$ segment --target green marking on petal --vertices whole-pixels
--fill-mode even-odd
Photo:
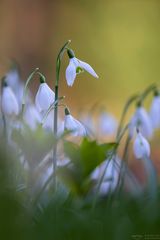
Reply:
[[[85,71],[80,67],[78,66],[76,69],[76,74],[80,74],[81,73]]]

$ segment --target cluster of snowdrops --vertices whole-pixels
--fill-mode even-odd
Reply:
[[[61,62],[65,53],[67,53],[69,60],[69,65],[67,66],[65,75],[67,84],[70,88],[73,85],[77,75],[85,71],[92,75],[95,79],[99,77],[94,70],[89,64],[78,59],[71,48],[69,48],[70,41],[67,41],[58,54],[56,64],[56,69],[55,88],[51,89],[47,83],[45,77],[37,67],[29,76],[26,83],[22,82],[17,68],[11,69],[1,81],[1,133],[5,140],[7,146],[18,152],[19,162],[25,171],[30,171],[33,166],[31,161],[35,162],[32,155],[32,159],[27,159],[31,156],[23,151],[23,146],[18,141],[14,141],[13,133],[17,132],[26,139],[26,134],[36,135],[38,131],[43,132],[44,135],[54,136],[53,142],[47,152],[41,155],[42,160],[37,163],[42,166],[42,162],[47,164],[41,175],[40,187],[45,186],[48,179],[55,178],[59,168],[67,169],[71,179],[75,162],[72,157],[76,159],[76,152],[83,149],[86,145],[95,157],[99,158],[99,154],[95,155],[95,148],[100,149],[102,156],[99,161],[93,158],[92,154],[86,154],[85,161],[90,163],[87,177],[89,177],[94,183],[91,187],[93,192],[98,191],[98,194],[107,194],[115,191],[127,183],[127,189],[132,192],[137,193],[139,185],[134,175],[129,169],[127,165],[128,142],[133,141],[133,152],[136,158],[142,160],[145,168],[149,184],[156,185],[156,172],[152,161],[150,158],[150,147],[149,140],[153,137],[154,131],[160,128],[160,97],[157,86],[153,85],[149,87],[142,93],[131,97],[127,102],[123,110],[119,124],[113,115],[107,112],[103,109],[98,116],[98,123],[94,121],[90,113],[86,114],[82,111],[78,120],[72,115],[68,107],[64,104],[65,96],[59,96],[58,91]],[[35,75],[39,75],[39,87],[34,101],[28,84],[34,79]],[[115,137],[114,143],[98,143],[95,135],[99,133],[102,135]],[[143,103],[150,92],[154,96],[149,111],[145,109]],[[131,104],[135,104],[136,108],[128,123],[125,123],[126,114]],[[119,156],[118,149],[123,138],[125,138],[124,149],[122,156]],[[69,138],[65,143],[69,143],[67,151],[60,141],[65,138]],[[63,109],[64,115],[60,117],[58,109]],[[62,172],[63,177],[67,181],[65,177],[66,172]],[[32,145],[34,149],[35,142],[31,142]],[[72,179],[76,182],[76,177]]]

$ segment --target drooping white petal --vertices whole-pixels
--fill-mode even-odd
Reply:
[[[77,131],[76,129],[77,133],[77,136],[86,136],[87,134],[85,127],[83,126],[81,122],[79,122],[76,118],[75,121],[77,124]]]
[[[137,107],[136,111],[131,119],[130,124],[130,134],[132,138],[134,134],[134,132],[136,129],[138,127],[140,131],[143,135],[144,136],[147,138],[151,138],[153,134],[153,129],[151,121],[148,114],[144,108],[145,107]]]
[[[4,114],[9,116],[14,115],[18,115],[19,113],[19,108],[17,100],[15,95],[9,86],[5,86],[7,87],[3,87],[2,98],[1,102],[2,106],[2,110]]]
[[[24,89],[24,85],[21,80],[20,77],[19,73],[18,73],[17,69],[14,69],[10,71],[6,74],[6,76],[5,80],[8,86],[11,87],[11,88],[16,96],[17,102],[18,100],[19,107],[20,109],[22,104],[22,100]],[[30,96],[29,98],[28,93],[25,100],[28,103],[30,100]]]
[[[146,158],[144,157],[149,157],[150,155],[150,146],[147,140],[143,137],[141,133],[139,133],[141,132],[137,133],[137,135],[133,145],[134,154],[137,159]]]
[[[154,129],[160,128],[160,96],[155,96],[151,104],[150,112],[149,114],[151,119],[152,125]]]
[[[14,69],[10,71],[6,74],[6,76],[5,80],[8,85],[14,90],[16,90],[19,85],[20,81],[20,78],[17,70],[15,69]]]
[[[115,117],[108,113],[105,112],[101,114],[99,120],[99,128],[102,135],[112,135],[116,133],[117,127],[117,122],[115,118]]]
[[[74,59],[72,57],[72,60],[71,58],[68,66],[66,70],[66,78],[68,86],[72,86],[76,77],[76,67],[74,63]]]
[[[78,59],[77,59],[79,62],[79,66],[86,71],[92,75],[93,77],[98,78],[98,76],[94,70],[89,64]]]
[[[39,113],[35,107],[34,105],[30,105],[28,106],[27,106],[24,116],[24,120],[29,127],[34,130],[41,121],[41,117]]]
[[[65,115],[64,125],[64,129],[71,131],[72,131],[72,135],[75,136],[84,136],[86,135],[86,131],[83,125],[77,120],[72,116],[69,114],[70,115]]]
[[[37,107],[39,111],[44,111],[48,109],[54,101],[55,99],[55,95],[54,93],[46,83],[41,83],[39,87],[38,91],[36,95],[35,101],[36,107]]]

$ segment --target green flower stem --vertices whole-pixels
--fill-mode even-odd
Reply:
[[[42,126],[44,124],[50,112],[54,109],[55,109],[55,105],[58,103],[60,103],[58,102],[62,100],[66,97],[64,96],[60,97],[59,97],[57,101],[54,101],[54,102],[49,108],[45,114],[42,119],[41,124]]]
[[[146,172],[147,180],[147,188],[151,202],[156,201],[157,197],[157,176],[155,168],[151,159],[146,156],[143,160],[144,167]]]
[[[67,49],[68,44],[72,41],[68,40],[63,46],[59,52],[58,57],[57,55],[56,66],[56,72],[55,89],[55,99],[56,105],[55,103],[54,118],[54,127],[53,125],[54,133],[55,138],[57,135],[58,118],[58,101],[59,85],[60,70],[61,66],[61,61],[63,57],[64,53]],[[57,159],[57,141],[54,145],[53,152],[53,177],[54,185],[56,188],[56,175]]]
[[[7,130],[6,119],[4,113],[2,109],[2,105],[1,108],[2,117],[3,127],[3,136],[6,142],[7,138]],[[1,81],[1,97],[2,95],[3,90],[3,86],[5,79],[5,77],[3,77]]]
[[[128,158],[129,149],[129,145],[131,141],[131,137],[128,135],[126,140],[124,149],[122,158],[122,162],[121,163],[119,176],[117,185],[116,189],[117,193],[119,193],[123,186],[125,177],[126,170],[126,166]]]
[[[23,116],[24,111],[26,102],[26,98],[28,86],[30,82],[35,74],[36,73],[38,72],[39,68],[36,68],[29,76],[26,82],[24,89],[22,101],[22,108],[21,115]]]
[[[128,129],[128,123],[121,132],[120,131],[119,137],[117,141],[117,145],[113,151],[112,152],[108,159],[108,163],[107,163],[103,172],[98,182],[97,189],[96,188],[95,198],[94,198],[92,207],[94,210],[94,208],[96,204],[97,200],[101,185],[104,179],[105,173],[109,164],[109,163],[112,159],[115,155],[116,157],[117,150],[119,146],[121,140],[125,134]]]
[[[141,94],[139,98],[138,102],[141,106],[141,104],[150,93],[151,92],[155,91],[157,88],[156,84],[153,84],[151,85],[145,89],[143,93]]]
[[[121,134],[121,129],[122,129],[125,117],[131,104],[136,100],[138,100],[136,99],[140,96],[137,94],[132,96],[131,96],[126,103],[122,112],[121,119],[120,117],[120,122],[118,127],[116,139],[120,138],[119,137],[120,132]]]

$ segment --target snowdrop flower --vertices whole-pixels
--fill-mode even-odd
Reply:
[[[86,130],[87,134],[87,135],[91,135],[94,134],[95,130],[94,122],[93,119],[90,114],[86,115],[88,114],[84,114],[80,116],[81,121]]]
[[[67,52],[70,59],[69,65],[68,66],[66,70],[66,78],[68,86],[72,86],[76,77],[76,75],[80,73],[85,70],[86,71],[92,75],[93,77],[98,78],[98,76],[91,66],[87,63],[82,61],[75,57],[75,56],[74,52],[70,49],[69,48]]]
[[[21,107],[23,94],[24,89],[24,85],[21,81],[18,70],[17,69],[13,69],[7,73],[6,76],[6,82],[8,85],[9,86],[10,86],[16,96],[19,106],[20,107]],[[29,100],[29,98],[26,99]]]
[[[130,127],[129,125],[130,130],[130,134],[132,138],[133,137],[135,129],[138,128],[139,128],[142,134],[147,138],[151,138],[153,134],[153,130],[151,121],[148,114],[144,108],[145,107],[139,106],[138,106],[130,122]]]
[[[159,95],[155,95],[157,96],[154,96],[153,101],[152,101],[149,115],[150,115],[152,125],[154,129],[160,128],[160,97]]]
[[[14,90],[16,90],[19,85],[20,79],[19,74],[16,68],[11,70],[6,74],[6,81],[9,86]]]
[[[139,131],[138,129],[137,131],[137,135],[133,145],[133,149],[135,157],[138,159],[142,159],[146,157],[149,158],[150,154],[150,146],[148,142]]]
[[[55,94],[47,84],[44,79],[43,80],[40,76],[40,85],[37,93],[35,99],[35,103],[37,108],[41,113],[41,111],[45,111],[48,110],[48,109],[53,103],[55,99]]]
[[[96,181],[100,179],[103,175],[104,174],[103,182],[102,182],[99,190],[101,195],[103,195],[109,193],[111,190],[112,192],[115,190],[118,183],[119,178],[120,170],[121,161],[117,155],[115,158],[116,159],[107,160],[104,162],[99,166],[95,169],[91,175],[91,179]],[[105,170],[105,175],[104,173]]]
[[[15,95],[12,90],[7,84],[5,80],[3,80],[2,93],[2,97],[1,101],[2,111],[5,115],[10,116],[14,115],[14,116],[19,114],[19,108],[17,100]]]
[[[117,129],[117,122],[115,118],[111,114],[104,112],[100,115],[99,121],[100,131],[102,135],[114,135]]]
[[[86,136],[86,130],[84,126],[77,120],[71,115],[68,109],[69,108],[65,108],[65,116],[64,125],[64,129],[71,131],[72,131],[72,135],[75,136]]]
[[[41,120],[41,117],[39,113],[33,104],[32,105],[28,105],[24,114],[24,120],[27,125],[33,130],[35,130],[38,124],[40,124]]]

